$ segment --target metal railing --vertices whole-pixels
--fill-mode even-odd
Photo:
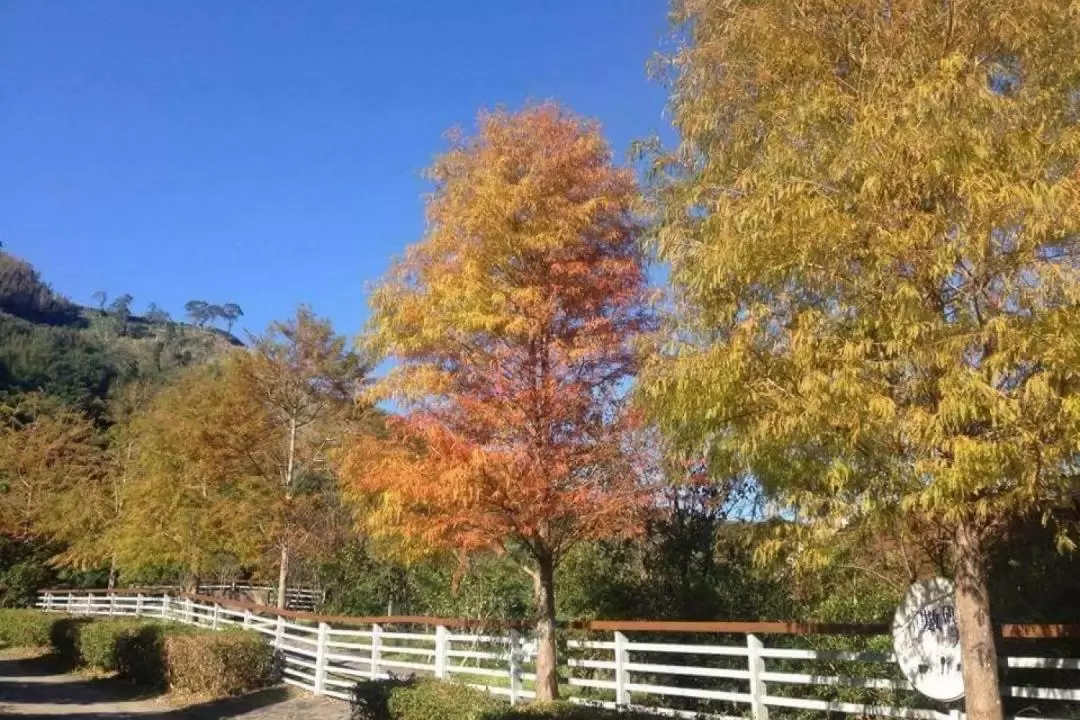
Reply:
[[[932,720],[956,720],[963,715],[954,707],[936,704],[918,695],[899,673],[882,626],[814,625],[783,623],[595,622],[568,624],[559,671],[565,695],[574,702],[649,710],[668,716],[767,719],[771,709],[785,716],[801,711]],[[317,615],[197,595],[178,596],[161,592],[52,590],[41,592],[37,605],[45,611],[89,615],[153,617],[210,628],[242,627],[262,634],[283,656],[285,682],[316,694],[346,700],[357,680],[413,674],[455,679],[517,702],[533,698],[535,644],[512,626],[485,627],[474,621],[418,617],[361,618]],[[1027,654],[1002,657],[1005,697],[1026,699],[1022,717],[1036,719],[1080,715],[1080,659]],[[1035,638],[1041,649],[1048,638],[1080,636],[1080,628],[1069,626],[1006,626],[1000,630],[1005,638]],[[1008,684],[1012,670],[1034,679],[1034,684]]]

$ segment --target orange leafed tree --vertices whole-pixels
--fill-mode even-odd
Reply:
[[[632,340],[654,324],[633,208],[639,191],[630,170],[616,168],[598,126],[549,103],[516,113],[481,113],[475,137],[451,136],[451,148],[428,170],[435,187],[427,205],[427,236],[396,263],[373,295],[369,341],[378,354],[396,360],[393,370],[375,386],[376,395],[393,400],[403,412],[391,423],[391,440],[369,438],[352,446],[344,472],[356,492],[381,498],[383,523],[428,546],[508,552],[534,580],[538,650],[536,692],[539,700],[557,697],[554,571],[569,548],[582,539],[635,532],[643,500],[623,402],[627,381],[636,368]]]

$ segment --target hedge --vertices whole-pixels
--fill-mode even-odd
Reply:
[[[569,703],[536,703],[511,707],[504,701],[486,692],[459,683],[430,679],[409,679],[393,678],[389,680],[362,681],[354,687],[352,706],[352,720],[427,720],[434,718],[445,720],[654,720],[656,715],[637,712],[612,710]]]
[[[54,626],[64,621],[63,616],[51,615],[34,610],[18,609],[0,609],[0,644],[12,647],[33,648],[46,647],[50,645],[54,630]]]
[[[273,683],[275,674],[274,650],[255,632],[229,629],[224,631],[166,635],[164,639],[164,664],[169,687],[174,690],[218,696],[239,694],[267,686]]]
[[[0,610],[0,643],[15,647],[51,647],[54,653],[68,665],[115,673],[140,685],[217,697],[242,693],[268,686],[276,681],[274,650],[255,632],[239,630],[214,631],[185,625],[145,619],[94,619],[73,617],[30,610]]]

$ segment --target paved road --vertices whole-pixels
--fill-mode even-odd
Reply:
[[[348,720],[349,712],[347,703],[295,694],[283,688],[273,688],[240,698],[216,701],[180,708],[173,708],[156,699],[137,696],[131,686],[117,681],[89,679],[75,675],[59,673],[46,658],[25,659],[0,657],[0,717],[17,716],[27,719],[62,718],[66,720],[217,720],[225,718],[241,718],[245,720]]]

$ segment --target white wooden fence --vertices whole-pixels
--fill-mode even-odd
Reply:
[[[870,647],[888,647],[884,637],[838,637],[836,633],[858,631],[849,626],[800,626],[772,623],[600,622],[568,630],[559,670],[566,695],[574,702],[647,709],[665,716],[768,719],[770,711],[783,716],[809,711],[858,716],[898,717],[931,720],[957,720],[963,716],[955,707],[936,705],[916,694],[899,674],[890,651]],[[117,591],[53,591],[40,593],[38,608],[75,615],[146,616],[218,629],[235,625],[263,634],[283,656],[285,682],[320,695],[346,700],[357,680],[414,674],[456,679],[516,702],[533,698],[535,646],[512,629],[483,631],[467,621],[426,618],[358,618],[322,616],[206,597]],[[1003,657],[1006,697],[1024,699],[1017,716],[1041,720],[1080,716],[1080,659],[1027,655]],[[1022,673],[1034,684],[1008,684],[1009,672]],[[1013,637],[1024,637],[1043,626],[1018,626]],[[671,642],[690,635],[715,641],[707,643]],[[1038,640],[1040,650],[1050,641]]]

